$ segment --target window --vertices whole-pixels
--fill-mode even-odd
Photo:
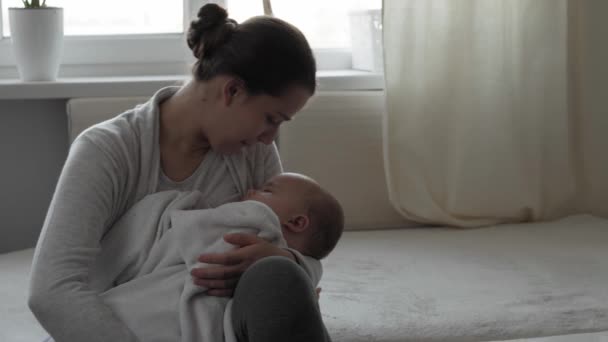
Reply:
[[[293,24],[303,31],[313,48],[338,48],[351,49],[349,14],[356,11],[381,8],[382,0],[271,0],[272,8],[274,15]],[[227,0],[229,15],[240,23],[253,15],[263,12],[262,1],[242,0]]]
[[[107,0],[94,2],[81,0],[47,0],[47,6],[64,7],[65,37],[61,73],[62,77],[85,76],[118,76],[141,75],[186,74],[193,59],[185,42],[184,31],[201,6],[210,2],[219,3],[227,8],[231,17],[241,22],[252,16],[263,14],[263,0]],[[354,11],[380,8],[383,0],[271,0],[274,15],[290,22],[301,29],[307,37],[316,53],[319,70],[351,69],[351,46],[349,13]],[[7,72],[15,68],[10,49],[10,33],[8,21],[8,7],[22,7],[21,0],[0,0],[0,78],[7,77]]]
[[[79,0],[47,0],[47,6],[64,7],[64,32],[66,36],[94,36],[136,34],[136,35],[149,34],[183,33],[183,3],[173,0],[151,0],[145,1],[105,0],[101,2],[95,2]],[[5,37],[10,35],[8,19],[8,7],[22,7],[22,0],[2,0],[3,26],[3,32]]]

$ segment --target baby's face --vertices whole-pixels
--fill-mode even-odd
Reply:
[[[308,188],[312,184],[310,180],[299,175],[286,173],[278,175],[272,178],[259,189],[253,189],[248,191],[242,200],[255,200],[263,203],[269,206],[275,213],[278,217],[281,223],[285,222],[295,215],[302,214],[306,209],[304,197]]]

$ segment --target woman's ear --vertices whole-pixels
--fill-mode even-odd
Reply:
[[[310,219],[305,215],[297,215],[292,217],[283,224],[285,228],[294,233],[300,233],[304,231],[309,227],[310,223]]]
[[[232,77],[224,84],[223,91],[224,103],[228,106],[234,102],[237,96],[241,95],[244,91],[244,85],[243,81],[237,78]]]

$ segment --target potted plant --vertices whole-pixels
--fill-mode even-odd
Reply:
[[[31,0],[22,0],[25,7],[9,8],[9,21],[13,50],[20,76],[23,81],[51,81],[56,80],[63,49],[63,8],[45,6],[47,1]]]

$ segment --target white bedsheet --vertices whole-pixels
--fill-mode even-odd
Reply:
[[[434,228],[381,231],[346,232],[336,250],[324,263],[325,270],[322,282],[321,305],[325,321],[335,342],[450,341],[488,341],[608,330],[608,221],[584,215],[547,223],[503,226],[465,231]],[[25,305],[28,275],[32,249],[0,255],[0,342],[40,341],[45,335]]]

